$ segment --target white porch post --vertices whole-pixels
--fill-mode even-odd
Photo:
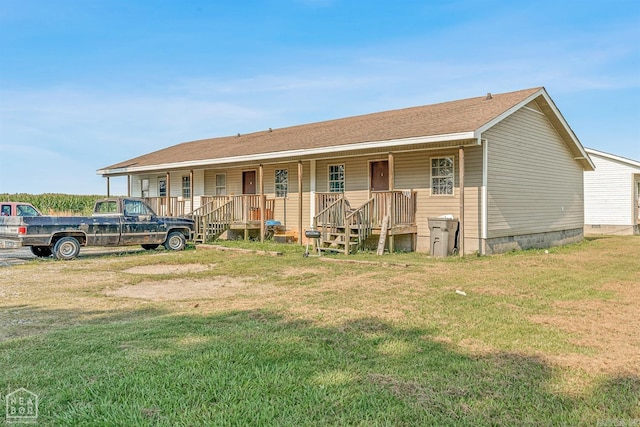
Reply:
[[[459,176],[460,198],[460,215],[459,250],[459,256],[462,257],[464,256],[464,207],[465,203],[464,198],[464,185],[465,167],[464,146],[459,146]]]
[[[302,233],[303,228],[302,223],[303,219],[303,215],[302,211],[303,207],[303,168],[302,161],[298,161],[298,239],[299,245],[303,245],[302,239],[303,231]]]
[[[172,216],[171,201],[171,197],[170,199],[171,193],[171,192],[170,172],[166,172],[166,215],[168,216]]]
[[[191,169],[189,174],[190,180],[190,202],[189,211],[193,213],[193,209],[194,203],[193,205],[194,197],[194,171],[192,170]],[[188,212],[183,212],[184,215]]]
[[[263,170],[263,166],[261,163],[259,166],[259,197],[260,197],[259,201],[260,215],[259,214],[260,220],[260,242],[264,242],[265,226],[265,204],[264,187]]]
[[[309,193],[310,213],[310,224],[309,222],[310,227],[313,227],[313,220],[315,215],[316,205],[315,192],[316,194],[316,159],[312,159],[310,162],[310,189]]]

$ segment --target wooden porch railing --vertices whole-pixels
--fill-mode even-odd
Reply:
[[[207,242],[208,240],[216,238],[230,228],[231,223],[232,201],[228,199],[224,200],[211,200],[189,214],[188,216],[194,219],[195,225],[194,236],[194,240],[201,242]]]
[[[315,192],[315,206],[316,214],[326,209],[330,205],[339,199],[344,198],[344,193],[332,192]]]
[[[195,222],[195,240],[205,241],[216,238],[225,231],[231,228],[232,224],[244,224],[255,223],[260,224],[261,219],[260,210],[260,197],[264,198],[265,213],[264,220],[272,220],[275,201],[274,199],[268,199],[263,195],[240,195],[236,196],[201,196],[201,207],[195,210],[187,216],[193,218]]]
[[[345,240],[350,239],[350,233],[357,231],[358,237],[358,243],[357,248],[361,249],[366,239],[372,234],[373,228],[372,214],[374,211],[375,199],[371,198],[361,206],[354,210],[347,213],[345,220],[347,224],[346,231]]]
[[[169,204],[167,204],[167,197],[146,197],[142,199],[153,209],[153,210],[157,215],[162,216],[185,216],[185,200],[179,200],[178,197],[169,197]]]
[[[323,234],[322,238],[326,240],[327,236],[327,233],[335,233],[337,229],[345,226],[346,215],[348,208],[348,203],[341,193],[340,197],[327,205],[314,216],[313,221],[313,225],[315,229],[319,229],[320,226]]]
[[[273,220],[273,215],[275,200],[273,199],[268,199],[263,195],[239,195],[235,196],[230,196],[233,202],[231,222],[236,222],[247,223],[261,220],[260,209],[260,197],[264,198],[265,213],[264,220]]]
[[[215,209],[225,204],[230,200],[230,196],[218,196],[200,195],[200,207],[204,206],[209,205],[211,209]]]
[[[397,190],[391,191],[372,192],[373,204],[372,221],[373,227],[381,227],[383,218],[388,215],[390,228],[397,225],[415,225],[416,201],[416,191],[402,191]]]

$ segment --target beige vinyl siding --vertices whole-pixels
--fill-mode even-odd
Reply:
[[[142,177],[140,176],[135,175],[131,176],[131,186],[130,190],[132,198],[133,197],[141,197],[142,190],[141,185],[141,181]]]
[[[482,135],[488,140],[488,238],[583,228],[583,171],[579,164],[544,115],[528,109],[521,109],[493,127]]]
[[[426,251],[429,247],[429,234],[428,218],[449,214],[458,219],[459,213],[459,191],[458,186],[459,182],[458,175],[459,168],[457,150],[448,149],[443,151],[421,151],[410,153],[399,153],[394,156],[395,170],[395,189],[412,190],[416,191],[416,210],[417,242],[418,250]],[[455,170],[453,195],[444,195],[432,196],[430,185],[430,171],[431,159],[436,157],[454,157],[454,166]]]
[[[428,150],[394,153],[394,190],[416,190],[416,200],[417,250],[429,251],[429,231],[428,218],[449,214],[458,219],[460,210],[459,171],[458,149],[449,148],[442,150]],[[330,160],[317,160],[317,192],[326,192],[328,187],[328,165],[345,164],[345,195],[355,209],[369,198],[369,165],[371,161],[388,160],[388,155],[372,154],[373,155]],[[473,250],[477,249],[480,226],[479,207],[481,202],[482,164],[482,148],[478,146],[465,148],[465,158],[466,168],[465,198],[467,205],[465,210],[466,228],[466,245]],[[431,195],[430,169],[431,159],[437,157],[453,157],[455,165],[454,195]]]
[[[269,164],[263,166],[264,193],[268,199],[275,199],[273,217],[287,227],[290,231],[298,231],[298,208],[299,204],[298,183],[298,162],[287,163]],[[256,170],[256,179],[259,179],[259,166],[247,166],[227,169],[216,169],[206,170],[204,174],[204,189],[206,195],[215,195],[215,174],[226,174],[226,195],[242,195],[242,171]],[[309,162],[303,162],[303,226],[308,225],[309,211]],[[284,198],[275,198],[275,169],[288,169],[288,196]],[[259,182],[256,182],[256,193],[260,193]]]
[[[209,169],[204,171],[204,186],[203,184],[204,189],[202,195],[207,195],[212,196],[216,194],[216,174],[225,174],[226,176],[226,171],[221,171]],[[225,182],[226,188],[225,186],[226,194],[230,193],[228,192],[228,183]]]
[[[274,220],[280,221],[289,230],[297,232],[299,221],[299,213],[298,162],[291,163],[265,165],[263,169],[264,177],[264,191],[268,199],[274,199]],[[302,219],[303,229],[308,225],[310,203],[309,202],[309,162],[302,162],[303,189],[302,204]],[[275,169],[284,169],[288,170],[288,193],[286,198],[281,197],[275,198]]]
[[[369,174],[368,170],[369,160],[383,160],[387,158],[386,156],[374,155],[376,156],[367,156],[343,158],[338,158],[334,160],[319,160],[316,164],[316,192],[328,192],[328,178],[329,165],[335,165],[344,164],[345,168],[345,195],[353,208],[357,208],[367,201],[369,196]]]
[[[460,217],[460,166],[458,149],[453,150],[449,149],[441,151],[425,151],[410,153],[400,153],[395,156],[396,172],[396,189],[414,189],[417,193],[417,202],[416,219],[418,239],[418,250],[427,251],[429,247],[430,232],[427,219],[445,215],[453,215],[454,219]],[[464,152],[465,156],[465,250],[472,251],[477,249],[481,224],[480,213],[482,174],[482,147],[467,147]],[[431,159],[439,157],[454,157],[455,178],[453,195],[431,195],[430,168]]]
[[[635,211],[635,201],[634,174],[640,174],[640,167],[636,167],[631,163],[624,163],[592,153],[589,154],[596,167],[595,171],[584,172],[585,202],[585,224],[592,225],[623,225],[628,226],[636,224]]]
[[[166,174],[153,174],[131,176],[131,180],[132,186],[131,193],[132,197],[142,197],[142,182],[145,178],[149,180],[149,188],[148,197],[159,197],[159,191],[158,180],[166,178]],[[172,180],[174,177],[172,174]]]
[[[482,225],[482,146],[465,148],[465,170],[464,189],[465,195],[464,199],[465,207],[465,220],[464,224],[465,228],[464,232],[465,240],[465,252],[472,253],[479,249]]]

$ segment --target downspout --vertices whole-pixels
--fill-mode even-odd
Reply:
[[[389,213],[390,217],[389,226],[389,230],[392,230],[395,225],[395,221],[396,219],[394,213],[396,208],[394,204],[395,200],[393,194],[395,183],[395,166],[394,155],[391,151],[388,154],[388,181],[389,179],[388,185],[390,193],[390,200],[392,204]],[[395,247],[394,234],[388,231],[388,243],[389,253],[394,253]]]
[[[481,202],[481,240],[479,250],[480,255],[486,255],[486,248],[488,232],[488,140],[479,138],[479,141],[482,145],[482,173]]]
[[[302,161],[299,160],[298,163],[298,238],[299,246],[303,244],[302,239],[303,231],[302,233],[303,224],[302,226],[303,216],[302,212],[303,208],[303,168]]]

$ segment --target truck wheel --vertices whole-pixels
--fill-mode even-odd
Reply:
[[[157,244],[142,244],[141,247],[146,250],[152,250],[156,249],[159,245]]]
[[[80,248],[80,244],[76,238],[72,237],[63,237],[55,243],[53,250],[54,257],[61,260],[70,260],[74,258],[79,254]]]
[[[184,236],[181,232],[171,232],[168,236],[166,240],[163,245],[168,250],[172,250],[176,251],[183,250],[186,245],[186,240]]]
[[[44,246],[31,246],[31,251],[35,256],[40,257],[49,257],[52,253],[52,251],[50,247]]]

